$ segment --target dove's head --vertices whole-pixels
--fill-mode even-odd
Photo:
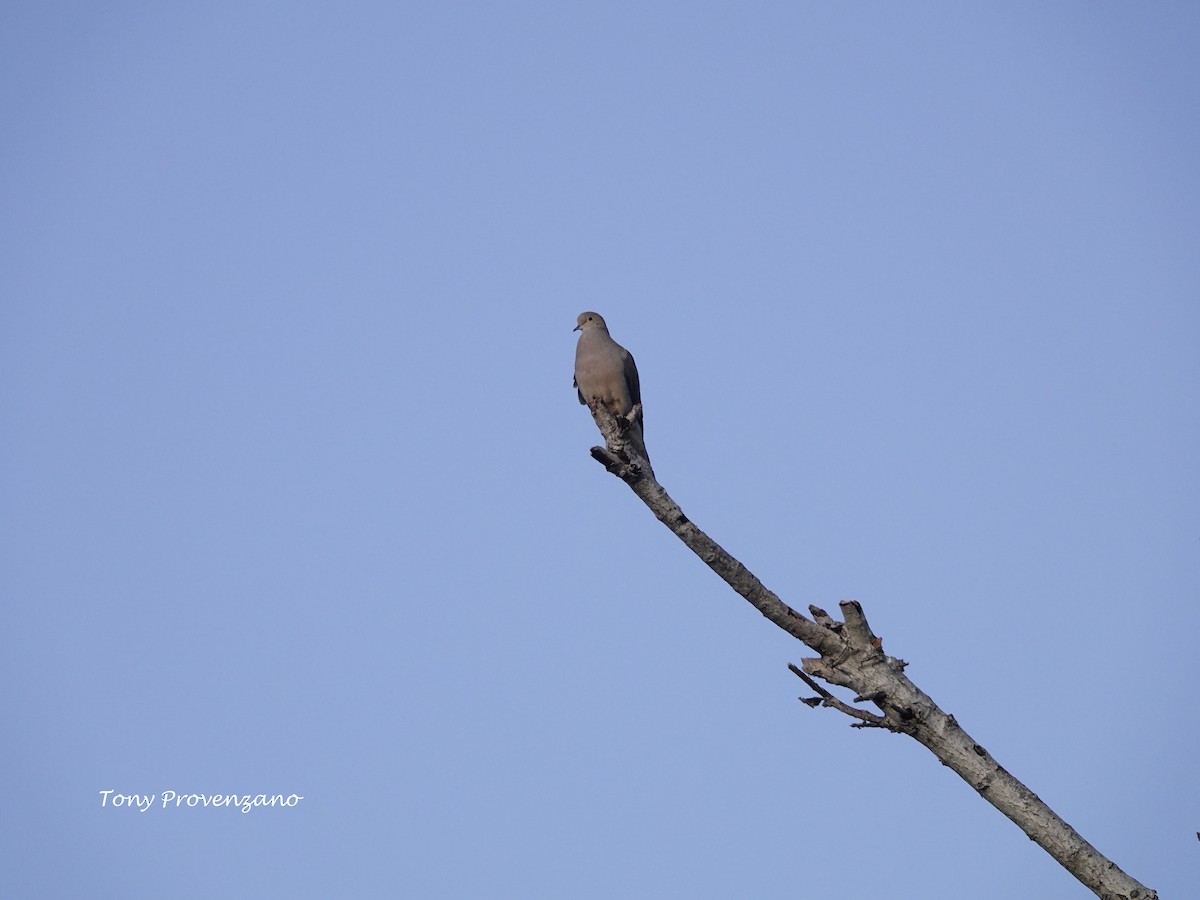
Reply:
[[[587,311],[579,315],[577,321],[576,331],[581,331],[589,329],[598,329],[602,331],[607,331],[607,326],[602,316],[595,312]]]

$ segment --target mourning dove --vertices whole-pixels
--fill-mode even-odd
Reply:
[[[576,330],[581,332],[576,353],[574,380],[581,405],[596,400],[602,401],[609,411],[619,417],[626,417],[636,405],[641,404],[639,377],[633,356],[611,338],[605,320],[597,313],[588,311],[579,314]],[[642,417],[640,411],[626,432],[631,448],[649,462],[643,439]]]

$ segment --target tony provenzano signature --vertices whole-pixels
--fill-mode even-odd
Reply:
[[[171,790],[161,791],[160,808],[231,807],[240,808],[242,813],[248,813],[256,807],[295,807],[304,799],[303,795],[291,794],[286,796],[281,794],[270,795],[262,794],[256,795],[181,793]],[[134,808],[143,813],[154,807],[160,795],[154,793],[146,794],[125,794],[112,790],[101,790],[100,795],[102,808],[111,807],[123,807]]]

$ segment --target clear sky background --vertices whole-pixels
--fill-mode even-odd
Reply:
[[[796,608],[855,597],[914,680],[1093,844],[1165,897],[1193,896],[1200,877],[1196,637],[1200,615],[1200,8],[1194,3],[56,3],[6,2],[0,10],[0,295],[3,779],[0,894],[7,897],[1050,898],[1090,895],[918,744],[797,703],[806,690],[785,667],[808,654],[721,583],[587,454],[599,434],[571,390],[575,315],[595,308],[639,361],[655,472],[687,513]],[[286,810],[101,808],[101,791],[303,794]]]

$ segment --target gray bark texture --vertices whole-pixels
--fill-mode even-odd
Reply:
[[[811,618],[791,608],[689,519],[658,482],[647,461],[638,455],[624,435],[642,411],[638,405],[625,417],[615,417],[601,404],[588,404],[608,446],[591,448],[591,455],[625,482],[661,521],[706,564],[764,616],[820,655],[789,668],[819,695],[803,701],[811,706],[826,705],[857,720],[853,727],[878,727],[916,739],[1022,830],[1092,892],[1104,900],[1157,900],[1157,893],[1136,881],[1103,855],[1001,765],[926,694],[904,675],[905,661],[885,654],[857,601],[842,601],[840,622],[816,606],[809,606]],[[851,703],[840,701],[817,680],[853,691]],[[872,704],[875,710],[860,708],[852,703]]]

